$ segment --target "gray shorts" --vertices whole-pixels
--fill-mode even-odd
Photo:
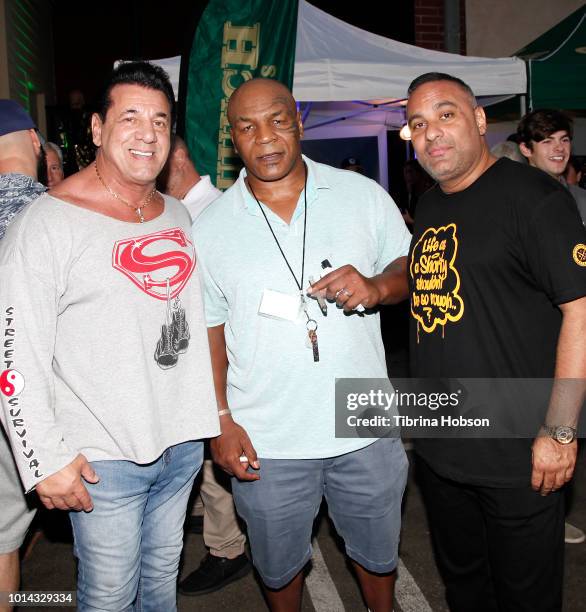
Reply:
[[[362,449],[336,457],[320,459],[285,460],[260,458],[260,480],[249,482],[232,479],[233,496],[237,511],[247,524],[254,565],[269,588],[276,589],[281,588],[294,578],[311,557],[311,537],[313,522],[319,510],[323,495],[327,499],[328,510],[338,533],[344,539],[347,555],[370,572],[385,573],[394,570],[398,560],[401,502],[407,478],[408,463],[401,439],[380,439]]]
[[[10,553],[18,549],[22,544],[36,510],[30,508],[24,495],[23,488],[15,466],[11,450],[0,425],[0,539],[0,554]]]

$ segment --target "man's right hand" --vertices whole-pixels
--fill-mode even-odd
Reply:
[[[37,484],[36,490],[42,503],[49,509],[72,510],[90,512],[93,508],[92,500],[81,478],[94,485],[100,479],[83,454],[79,454],[74,461]]]
[[[249,473],[247,469],[249,465],[257,470],[260,468],[256,452],[246,431],[241,426],[234,422],[230,416],[221,416],[221,427],[222,431],[221,435],[215,438],[210,441],[210,447],[213,459],[217,464],[229,474],[234,476],[240,480],[252,481],[261,479],[258,473]],[[249,461],[243,462],[239,459],[244,455]]]

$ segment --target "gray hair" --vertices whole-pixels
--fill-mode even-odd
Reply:
[[[45,141],[45,145],[44,147],[46,152],[47,150],[48,149],[52,149],[57,155],[59,159],[61,165],[63,168],[63,155],[60,147],[56,144],[52,142],[48,141]]]
[[[492,155],[498,158],[506,157],[514,161],[522,163],[527,163],[527,161],[520,151],[519,145],[511,141],[505,141],[497,144],[492,147],[490,151]]]

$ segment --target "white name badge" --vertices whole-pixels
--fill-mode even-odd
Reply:
[[[275,319],[293,321],[297,321],[300,316],[302,308],[301,296],[298,294],[288,294],[272,290],[266,289],[263,292],[258,312],[259,315]]]

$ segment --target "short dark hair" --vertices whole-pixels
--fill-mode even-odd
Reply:
[[[175,98],[172,86],[167,72],[161,67],[146,61],[137,61],[133,62],[125,62],[121,63],[114,69],[109,78],[98,101],[98,107],[97,111],[104,122],[108,110],[112,104],[111,93],[112,89],[117,85],[128,84],[141,86],[150,89],[163,92],[170,104],[171,116],[171,126],[174,122],[176,110]]]
[[[472,100],[475,107],[476,105],[476,98],[471,88],[462,80],[457,77],[445,73],[437,72],[429,72],[421,75],[412,81],[408,88],[408,96],[410,96],[421,86],[428,83],[443,81],[447,81],[456,84],[468,94]]]
[[[539,142],[547,138],[557,131],[566,131],[571,140],[573,136],[573,123],[570,117],[560,110],[552,109],[539,109],[526,114],[521,120],[517,129],[517,134],[520,142],[531,149],[533,142]]]

